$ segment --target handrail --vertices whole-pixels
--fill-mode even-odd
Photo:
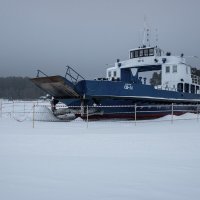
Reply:
[[[41,70],[37,70],[37,76],[36,77],[38,78],[40,73],[47,77],[49,76],[47,75],[43,72]]]
[[[65,74],[65,78],[67,78],[67,76],[70,77],[71,81],[72,82],[77,83],[79,78],[83,79],[84,80],[86,79],[82,76],[72,68],[70,66],[66,66],[67,69]],[[72,75],[71,70],[73,72],[74,76]]]

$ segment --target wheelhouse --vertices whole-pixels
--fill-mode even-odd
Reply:
[[[161,56],[161,49],[160,49],[156,47],[150,47],[152,48],[148,47],[150,48],[143,47],[145,48],[141,48],[135,49],[130,51],[130,56],[129,54],[130,59],[144,57],[157,56]]]

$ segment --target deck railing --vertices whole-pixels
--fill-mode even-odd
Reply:
[[[70,66],[66,66],[67,70],[66,68],[65,78],[67,79],[71,79],[69,80],[73,83],[77,83],[79,80],[85,80],[83,76],[82,76],[72,68]]]

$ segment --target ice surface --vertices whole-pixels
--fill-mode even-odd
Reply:
[[[11,116],[0,118],[0,200],[45,200],[43,199],[53,200],[57,199],[62,200],[77,200],[81,199],[88,200],[131,200],[135,199],[144,200],[150,199],[155,200],[195,200],[199,199],[200,193],[200,158],[199,154],[200,150],[200,122],[195,114],[186,114],[182,116],[173,116],[174,119],[180,119],[171,122],[171,116],[167,116],[159,120],[141,121],[135,125],[134,121],[118,121],[114,122],[108,121],[89,122],[88,127],[86,122],[80,119],[75,120],[71,122],[40,122],[36,121],[33,128],[32,120],[23,120],[26,114],[21,114],[21,121],[14,118],[19,116],[15,113],[15,117]]]

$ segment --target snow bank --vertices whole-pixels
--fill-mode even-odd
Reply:
[[[156,121],[154,120],[161,121],[168,121],[173,119],[174,120],[182,120],[193,119],[197,119],[199,117],[200,119],[200,115],[198,116],[197,114],[191,113],[185,113],[185,114],[177,116],[175,115],[174,114],[172,119],[172,115],[166,115],[166,116],[153,120]]]
[[[199,199],[200,193],[200,161],[199,157],[200,147],[200,121],[197,120],[197,115],[189,113],[179,116],[173,116],[175,122],[170,124],[171,116],[169,115],[157,120],[162,120],[158,123],[153,120],[139,122],[135,125],[134,121],[106,121],[97,121],[89,122],[87,129],[86,122],[79,118],[70,123],[56,123],[36,122],[34,129],[31,121],[25,120],[27,116],[32,120],[32,112],[28,115],[13,115],[19,119],[14,121],[13,118],[0,118],[0,199],[5,200],[11,200],[15,199],[26,200],[56,200],[54,199],[64,200],[68,199],[73,200],[81,199],[92,200],[131,200],[135,199],[144,200],[150,199],[151,200],[195,200]],[[39,106],[35,108],[35,119],[41,121],[56,121],[55,117],[47,107]],[[192,118],[195,120],[183,120]],[[8,110],[11,108],[7,103]]]
[[[59,119],[54,116],[52,112],[48,107],[44,106],[35,106],[35,110],[34,115],[33,117],[33,113],[30,113],[27,118],[29,120],[33,120],[33,118],[34,116],[34,120],[37,121],[48,121],[52,122],[50,121],[55,122],[60,121]]]

